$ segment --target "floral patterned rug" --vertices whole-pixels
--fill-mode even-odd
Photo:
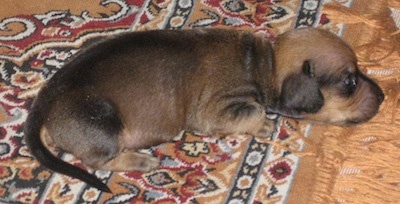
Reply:
[[[40,88],[83,44],[94,38],[125,32],[154,29],[185,29],[201,27],[227,27],[251,30],[273,41],[278,34],[292,29],[306,26],[321,27],[341,35],[344,25],[331,22],[330,18],[321,10],[331,0],[270,0],[266,1],[210,0],[72,0],[68,1],[56,0],[2,0],[0,11],[0,197],[0,203],[239,203],[285,203],[288,198],[301,160],[299,151],[304,150],[303,138],[309,135],[310,125],[283,118],[279,119],[279,127],[270,140],[256,138],[249,135],[228,135],[222,138],[192,133],[185,133],[177,137],[174,142],[163,144],[144,151],[157,156],[162,162],[160,169],[147,173],[133,172],[115,173],[104,171],[93,172],[111,187],[113,194],[102,193],[75,179],[49,171],[33,159],[24,144],[22,129],[33,99]],[[60,154],[59,157],[79,166],[81,162],[68,154]],[[352,0],[339,2],[344,7],[351,6]],[[272,146],[270,141],[281,144]]]

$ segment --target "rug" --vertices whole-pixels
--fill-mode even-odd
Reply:
[[[400,157],[399,123],[397,103],[399,97],[399,53],[398,34],[400,7],[395,0],[366,1],[373,9],[360,0],[270,0],[266,1],[212,0],[83,0],[27,0],[23,1],[3,0],[0,12],[0,203],[233,203],[397,203],[400,199],[400,167],[398,161]],[[360,60],[360,67],[383,86],[386,98],[379,115],[372,121],[362,126],[341,128],[314,125],[285,118],[279,118],[276,132],[268,140],[246,135],[230,135],[220,138],[188,132],[178,135],[173,141],[141,151],[157,156],[162,161],[160,169],[147,173],[133,172],[114,173],[106,171],[92,172],[110,186],[114,194],[103,193],[75,179],[49,171],[34,160],[24,144],[22,129],[33,99],[40,88],[68,59],[93,39],[125,32],[156,29],[191,29],[201,27],[225,27],[250,30],[271,40],[279,34],[292,29],[307,26],[324,28],[344,37],[355,49]],[[81,162],[69,154],[58,154],[60,158],[79,166]],[[378,41],[380,46],[371,46]]]

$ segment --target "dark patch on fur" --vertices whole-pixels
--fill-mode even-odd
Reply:
[[[303,70],[307,70],[305,73],[304,71],[301,73],[293,74],[286,78],[283,83],[281,99],[280,99],[282,106],[291,109],[295,110],[297,112],[315,113],[322,107],[324,103],[324,99],[322,94],[320,90],[320,87],[316,80],[311,76],[307,75],[311,73],[309,65],[311,66],[307,60],[303,66]]]
[[[79,104],[80,110],[82,114],[81,118],[85,120],[89,124],[95,128],[101,129],[105,131],[106,135],[112,136],[116,136],[119,134],[123,127],[121,119],[118,114],[117,110],[104,98],[87,96],[87,97],[82,104]]]

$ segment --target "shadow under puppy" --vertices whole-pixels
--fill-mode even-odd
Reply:
[[[35,100],[24,129],[27,146],[39,162],[50,169],[79,179],[103,191],[111,192],[109,188],[96,177],[81,169],[56,158],[48,149],[50,145],[54,145],[72,154],[81,160],[88,168],[116,171],[149,171],[159,166],[159,159],[135,151],[169,141],[182,130],[190,130],[210,134],[234,134],[245,133],[257,136],[268,136],[275,130],[275,121],[266,118],[269,113],[318,122],[341,125],[365,122],[376,114],[384,97],[379,87],[359,71],[355,55],[349,46],[336,36],[326,31],[312,28],[305,28],[288,32],[278,37],[274,45],[264,38],[255,36],[249,32],[217,29],[207,29],[172,31],[152,31],[128,33],[107,39],[82,51],[53,76],[41,90]]]

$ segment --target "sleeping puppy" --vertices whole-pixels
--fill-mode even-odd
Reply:
[[[83,165],[91,168],[115,171],[149,171],[159,166],[159,159],[135,151],[169,141],[182,130],[198,131],[207,134],[238,134],[245,133],[262,137],[270,135],[275,129],[275,121],[267,118],[267,113],[324,123],[341,125],[365,122],[376,114],[384,96],[379,87],[359,71],[355,55],[349,46],[333,34],[323,30],[306,28],[288,32],[278,37],[274,45],[265,39],[243,31],[208,29],[172,31],[151,31],[130,33],[107,39],[82,51],[53,76],[41,90],[35,100],[24,129],[27,146],[39,162],[50,169],[79,179],[105,192],[112,191],[96,177],[81,169],[56,158],[48,149],[50,145],[54,145],[82,160]]]

